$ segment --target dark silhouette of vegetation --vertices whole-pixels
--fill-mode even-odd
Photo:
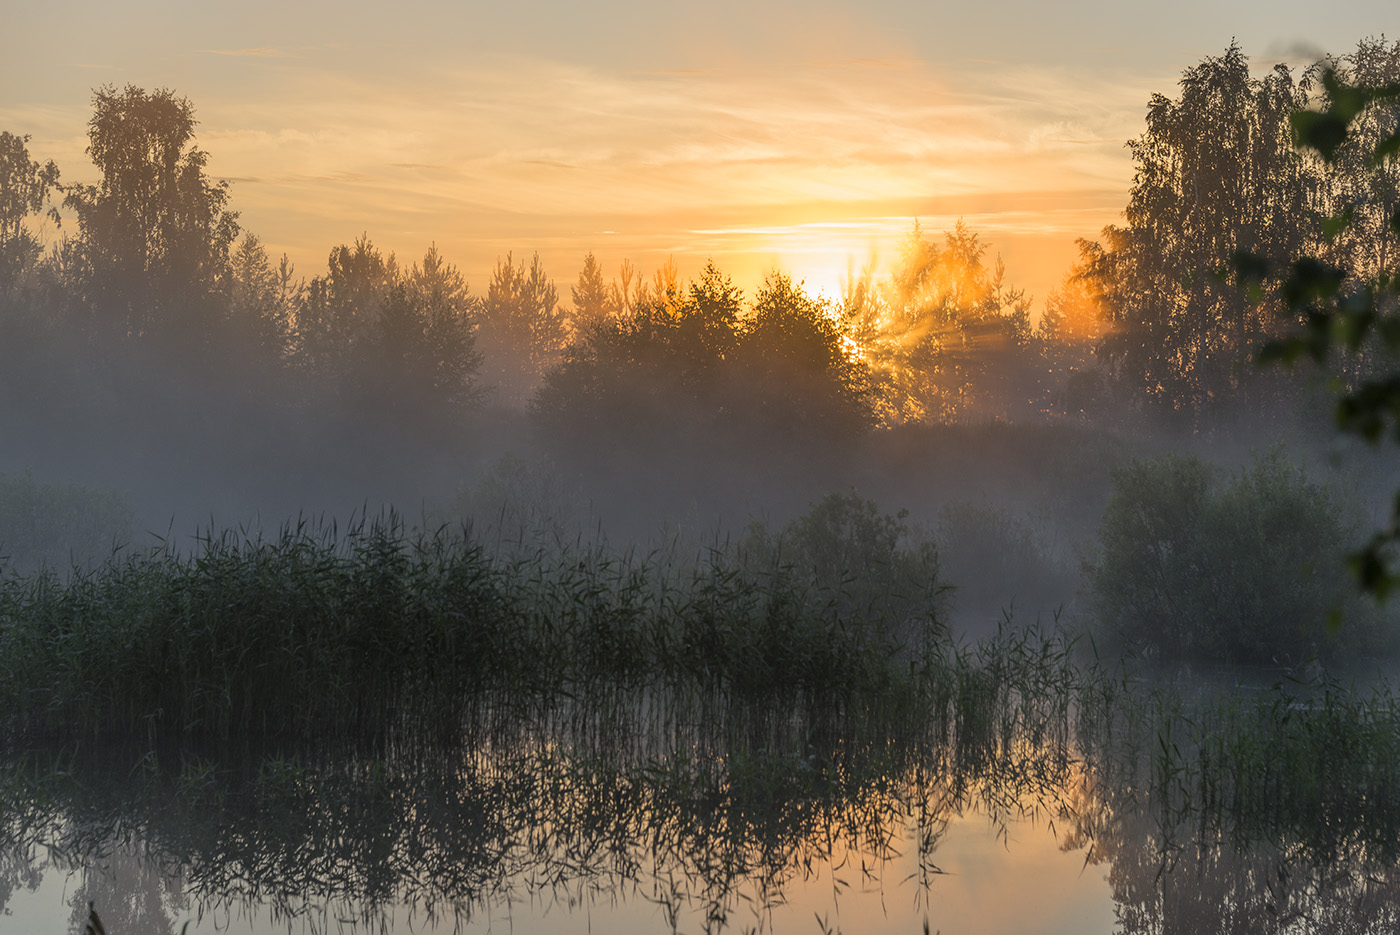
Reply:
[[[592,442],[623,429],[636,440],[670,433],[680,421],[687,429],[718,437],[778,436],[791,440],[850,436],[872,425],[873,396],[868,369],[848,347],[835,310],[809,297],[784,274],[772,273],[760,290],[751,309],[744,309],[742,293],[710,262],[684,293],[658,280],[658,290],[634,302],[634,307],[580,330],[565,349],[561,365],[550,371],[531,405],[536,418],[552,431]]]
[[[489,378],[498,388],[506,401],[519,405],[528,399],[542,376],[556,361],[566,339],[565,318],[558,305],[557,289],[544,270],[539,257],[535,254],[527,271],[523,261],[517,266],[509,252],[497,265],[480,308],[480,341],[490,368]]]
[[[1033,329],[1030,302],[982,237],[963,223],[934,238],[915,223],[888,278],[854,277],[837,305],[812,296],[780,270],[747,296],[712,262],[687,281],[672,261],[647,277],[626,261],[611,282],[590,252],[565,303],[537,253],[527,263],[506,252],[480,294],[435,247],[408,264],[363,237],[329,251],[325,270],[305,277],[238,227],[227,184],[212,181],[190,102],[168,91],[98,89],[88,134],[99,182],[59,187],[58,167],[30,159],[24,139],[5,135],[7,186],[1,228],[9,286],[0,291],[0,379],[11,403],[0,416],[7,438],[54,461],[97,449],[157,487],[172,477],[199,476],[234,493],[337,485],[357,501],[376,488],[421,491],[420,476],[460,485],[466,472],[500,452],[482,450],[492,432],[563,455],[571,469],[597,459],[653,466],[652,476],[720,488],[761,468],[772,477],[865,447],[886,466],[935,438],[920,427],[994,420],[1014,422],[1027,446],[1032,426],[1072,419],[1094,433],[1132,427],[1143,412],[1166,412],[1207,435],[1232,414],[1300,419],[1308,402],[1295,383],[1251,367],[1252,354],[1311,314],[1297,305],[1281,272],[1245,295],[1215,275],[1231,256],[1252,256],[1258,270],[1282,270],[1310,251],[1325,250],[1341,298],[1361,282],[1388,284],[1396,258],[1389,222],[1397,185],[1390,168],[1373,168],[1367,154],[1393,133],[1378,91],[1347,113],[1356,127],[1324,161],[1291,146],[1290,116],[1306,105],[1351,100],[1320,66],[1295,79],[1284,67],[1256,79],[1234,45],[1186,72],[1179,99],[1153,98],[1144,134],[1130,145],[1138,170],[1123,224],[1081,254]],[[1343,62],[1367,88],[1381,87],[1398,59],[1393,46],[1368,40]],[[1381,316],[1344,359],[1349,388],[1384,372]],[[57,191],[76,222],[70,237],[40,250],[36,221]],[[1374,425],[1386,394],[1350,397],[1356,425]],[[1101,501],[1086,495],[1078,525],[1093,527]],[[1384,312],[1391,293],[1378,290],[1373,306]],[[615,482],[626,489],[645,467]],[[716,451],[736,462],[716,469]],[[1056,565],[1028,557],[1024,568]]]
[[[228,251],[238,232],[237,215],[227,210],[228,182],[210,182],[205,171],[208,155],[193,146],[195,121],[191,102],[163,89],[149,93],[129,85],[122,93],[106,86],[94,92],[94,114],[89,123],[89,154],[102,176],[98,184],[66,186],[64,206],[75,212],[81,234],[67,260],[79,296],[104,332],[118,337],[174,332],[197,339],[211,335],[212,296],[219,293],[228,275]]]
[[[1114,474],[1115,493],[1105,512],[1100,537],[1100,559],[1093,573],[1093,593],[1103,630],[1134,648],[1162,661],[1297,666],[1316,658],[1331,661],[1389,649],[1374,613],[1366,613],[1346,580],[1341,554],[1349,533],[1331,496],[1292,469],[1276,450],[1228,481],[1199,459],[1178,455],[1157,461],[1132,463]],[[1329,625],[1345,607],[1352,622],[1346,629]]]
[[[1330,177],[1340,181],[1326,207],[1322,242],[1309,254],[1286,264],[1244,249],[1233,257],[1234,272],[1255,303],[1273,302],[1293,329],[1261,349],[1261,361],[1293,363],[1303,357],[1331,368],[1341,378],[1342,390],[1335,409],[1338,427],[1375,443],[1388,433],[1400,442],[1400,278],[1396,248],[1400,231],[1400,44],[1365,43],[1347,60],[1320,63],[1322,93],[1317,109],[1296,111],[1292,123],[1300,147],[1318,153]],[[1400,585],[1395,546],[1400,542],[1400,494],[1396,492],[1389,522],[1351,560],[1363,588],[1383,599]]]
[[[934,687],[923,675],[942,638],[935,565],[922,553],[885,548],[896,568],[877,562],[848,580],[787,565],[781,554],[713,549],[691,560],[665,553],[639,557],[586,546],[489,549],[469,532],[413,533],[393,516],[340,530],[304,521],[270,537],[210,534],[190,556],[166,548],[123,555],[64,581],[52,570],[0,578],[0,731],[69,736],[76,732],[132,735],[154,730],[213,737],[241,735],[372,737],[419,730],[452,732],[473,707],[497,695],[522,703],[585,697],[594,686],[704,692],[739,699],[903,707]],[[872,514],[832,527],[822,506],[800,536],[816,562],[856,554],[868,543],[867,526],[889,529],[893,520]],[[910,585],[905,594],[887,594],[885,584]],[[847,584],[870,600],[844,599]]]
[[[8,132],[0,132],[0,290],[12,286],[21,271],[31,268],[42,252],[43,245],[25,226],[26,217],[40,213],[49,202],[50,193],[58,188],[59,170],[52,160],[41,165],[30,158],[27,148],[28,136],[18,137]],[[61,221],[57,208],[50,206],[48,216],[56,225]]]

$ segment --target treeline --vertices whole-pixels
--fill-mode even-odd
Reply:
[[[1283,65],[1257,78],[1237,45],[1185,72],[1179,98],[1152,97],[1143,135],[1129,144],[1136,171],[1123,223],[1080,245],[1081,257],[1032,326],[1030,297],[1011,283],[981,237],[961,224],[935,239],[915,224],[889,277],[854,277],[838,300],[815,297],[777,271],[749,298],[712,263],[686,283],[671,263],[648,278],[627,262],[609,279],[590,253],[565,301],[538,259],[500,258],[484,291],[472,291],[461,272],[434,249],[406,264],[365,238],[331,249],[325,272],[306,279],[239,226],[227,183],[210,178],[190,102],[166,90],[99,88],[88,128],[96,185],[65,184],[58,167],[30,157],[26,138],[0,133],[0,378],[8,399],[7,428],[36,438],[60,423],[107,427],[131,414],[217,436],[246,417],[302,432],[313,423],[344,441],[369,429],[394,443],[459,436],[484,407],[523,409],[556,440],[606,441],[677,428],[744,439],[849,439],[877,426],[951,421],[1139,418],[1153,412],[1198,428],[1215,418],[1292,410],[1299,399],[1296,381],[1252,366],[1259,345],[1299,324],[1271,288],[1250,296],[1221,274],[1241,251],[1283,267],[1299,256],[1317,255],[1362,280],[1396,268],[1400,169],[1393,160],[1377,169],[1365,156],[1395,126],[1396,112],[1373,106],[1331,164],[1293,146],[1288,115],[1329,103],[1319,75],[1327,65],[1362,87],[1400,80],[1400,44],[1366,39],[1351,54],[1294,74]],[[1379,355],[1365,346],[1345,361],[1344,379],[1376,368]],[[46,243],[33,232],[41,215],[61,234]],[[1340,205],[1356,205],[1339,224]]]

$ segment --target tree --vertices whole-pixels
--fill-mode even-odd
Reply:
[[[713,389],[721,368],[733,354],[739,339],[739,321],[742,308],[742,292],[709,259],[698,277],[683,294],[674,278],[674,265],[657,273],[654,304],[657,312],[672,319],[673,331],[670,337],[681,381],[697,392],[706,393]]]
[[[1096,349],[1104,341],[1108,313],[1104,297],[1091,273],[1100,245],[1081,239],[1079,243],[1081,258],[1066,275],[1060,286],[1049,294],[1036,335],[1052,405],[1066,414],[1086,415],[1100,408],[1106,398],[1107,382],[1096,360]]]
[[[498,260],[481,312],[479,338],[489,376],[496,382],[504,399],[517,402],[526,399],[545,371],[556,362],[565,343],[564,317],[558,307],[558,294],[553,282],[548,280],[537,252],[527,270],[523,262],[516,266],[509,252],[504,260]]]
[[[611,309],[610,295],[599,265],[591,250],[586,256],[576,284],[570,289],[574,307],[572,329],[575,334],[585,330],[597,327],[609,313]]]
[[[1009,376],[1029,338],[1029,301],[1021,290],[1008,286],[1000,258],[990,268],[984,261],[987,245],[960,220],[952,231],[946,233],[941,248],[929,240],[917,222],[901,246],[900,261],[882,290],[859,285],[848,295],[844,317],[877,375],[884,421],[907,422],[953,419],[977,412],[1004,417],[1010,407]]]
[[[418,344],[423,376],[437,402],[459,409],[476,402],[482,394],[476,378],[484,357],[476,348],[476,301],[470,294],[467,282],[456,266],[445,261],[434,245],[426,252],[421,265],[415,264],[404,279],[401,300],[415,309],[415,331],[407,337],[407,344]]]
[[[293,345],[295,362],[306,373],[332,385],[339,385],[357,364],[356,359],[372,341],[371,332],[377,327],[385,304],[399,277],[397,261],[391,253],[387,258],[363,235],[353,246],[341,245],[330,250],[327,274],[311,279],[295,316]]]
[[[1304,99],[1285,65],[1259,80],[1251,77],[1246,56],[1233,43],[1222,56],[1207,58],[1183,74],[1179,100],[1155,94],[1150,101],[1145,133],[1128,144],[1136,167],[1124,226],[1105,229],[1106,246],[1093,245],[1087,252],[1113,321],[1100,352],[1139,400],[1196,421],[1226,398],[1241,399],[1261,386],[1241,364],[1272,333],[1271,316],[1223,285],[1215,275],[1236,251],[1247,251],[1275,262],[1289,262],[1313,236],[1317,214],[1317,180],[1291,145],[1289,115]]]
[[[767,278],[755,299],[752,315],[743,322],[737,351],[744,409],[733,416],[768,433],[777,430],[808,437],[854,434],[870,425],[872,412],[871,387],[867,366],[848,348],[835,312],[822,300],[812,299],[784,273],[774,271]]]
[[[870,423],[871,399],[868,369],[854,356],[836,315],[824,302],[811,299],[783,273],[771,274],[749,313],[744,315],[741,292],[711,261],[684,290],[665,273],[656,292],[628,313],[607,319],[601,326],[574,336],[558,365],[547,372],[531,404],[532,414],[555,432],[595,442],[622,430],[635,437],[642,428],[647,438],[679,428],[687,441],[784,435],[820,439],[857,431]]]
[[[237,215],[227,210],[228,182],[210,182],[205,173],[207,154],[193,145],[196,122],[191,102],[162,88],[149,93],[129,85],[121,93],[109,86],[95,90],[87,151],[102,176],[98,184],[68,186],[64,205],[76,212],[87,270],[86,297],[97,313],[120,332],[136,336],[160,327],[187,323],[206,307],[205,298],[220,288],[228,271],[228,249],[238,234]]]
[[[1305,356],[1320,365],[1334,364],[1369,347],[1375,349],[1372,367],[1343,384],[1335,409],[1338,427],[1376,443],[1387,434],[1400,443],[1400,271],[1394,257],[1384,264],[1345,265],[1349,257],[1304,256],[1286,265],[1240,250],[1231,262],[1243,294],[1258,304],[1273,297],[1282,316],[1294,330],[1260,349],[1260,363],[1293,363]],[[1350,146],[1362,150],[1366,171],[1381,176],[1382,191],[1394,176],[1400,156],[1400,73],[1350,72],[1335,62],[1325,64],[1320,80],[1324,93],[1316,109],[1298,109],[1290,120],[1300,148],[1314,151],[1334,170],[1346,164]],[[1383,600],[1400,586],[1396,548],[1400,543],[1400,494],[1396,493],[1389,523],[1349,559],[1363,589]],[[1325,239],[1335,243],[1346,231],[1364,230],[1367,202],[1351,202],[1343,195],[1335,206],[1341,209],[1324,224]],[[1400,237],[1400,207],[1392,207],[1387,223],[1389,239]],[[1388,59],[1400,61],[1400,49],[1393,49]]]
[[[42,247],[25,225],[29,216],[40,213],[49,201],[50,192],[59,187],[59,170],[52,160],[41,165],[30,158],[27,148],[28,136],[18,137],[8,132],[0,132],[0,288],[13,284],[21,272],[33,265]],[[56,224],[60,224],[60,215],[51,205],[47,216]]]
[[[274,268],[262,243],[256,235],[247,233],[239,240],[230,257],[230,281],[228,290],[229,318],[234,332],[260,351],[265,360],[280,360],[288,351],[291,340],[293,315],[306,289],[303,281],[294,279],[294,268],[286,254],[281,256],[278,266]]]
[[[1303,664],[1310,656],[1382,649],[1381,632],[1374,619],[1342,641],[1327,629],[1328,614],[1344,605],[1349,591],[1338,551],[1347,534],[1339,504],[1274,451],[1260,457],[1252,468],[1228,478],[1193,457],[1173,456],[1160,461],[1134,462],[1113,472],[1114,492],[1105,510],[1100,535],[1101,559],[1092,573],[1092,597],[1104,627],[1165,659],[1260,664]]]

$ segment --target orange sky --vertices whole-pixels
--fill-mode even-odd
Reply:
[[[232,205],[274,253],[288,252],[303,276],[321,272],[330,248],[364,234],[408,262],[434,243],[482,290],[497,256],[539,251],[565,297],[588,249],[611,271],[626,257],[648,272],[673,255],[686,275],[711,257],[749,291],[776,264],[830,294],[850,267],[888,259],[915,217],[934,235],[962,218],[1007,261],[1008,277],[1043,301],[1074,255],[1074,240],[1118,219],[1133,169],[1122,143],[1137,134],[1151,92],[1173,93],[1180,71],[1252,28],[1259,48],[1244,47],[1260,67],[1320,50],[1297,50],[1300,36],[1344,50],[1364,35],[1400,27],[1389,4],[1358,3],[1346,15],[1286,4],[1240,4],[1239,22],[1208,3],[1186,3],[1166,27],[1151,21],[1148,6],[1067,2],[1052,17],[1038,4],[999,0],[978,10],[902,3],[718,4],[672,11],[616,0],[586,8],[534,0],[507,6],[413,2],[390,11],[362,3],[278,5],[255,0],[230,13],[165,4],[50,3],[17,9],[0,44],[0,128],[32,136],[31,155],[57,160],[67,181],[92,179],[83,151],[91,87],[106,83],[172,88],[194,102],[211,174],[233,180]]]

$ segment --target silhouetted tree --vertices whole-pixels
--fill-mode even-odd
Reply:
[[[392,254],[386,258],[366,237],[360,237],[353,246],[341,245],[330,250],[327,275],[313,277],[297,310],[294,326],[294,360],[304,373],[325,385],[338,386],[352,371],[358,349],[368,347],[372,342],[371,332],[377,327],[384,306],[398,278],[397,262]]]
[[[99,318],[122,333],[140,335],[156,327],[177,327],[196,334],[208,325],[209,295],[221,288],[228,271],[228,251],[238,232],[235,214],[226,209],[228,183],[210,181],[205,174],[207,154],[193,146],[196,122],[190,101],[162,88],[150,93],[129,85],[122,93],[106,86],[94,92],[94,114],[89,123],[89,154],[102,176],[97,185],[69,185],[64,204],[77,214],[85,273],[82,290]]]
[[[262,243],[255,234],[245,233],[230,255],[229,317],[233,332],[258,350],[264,359],[280,360],[290,349],[293,317],[305,291],[305,283],[295,278],[294,268],[286,254],[281,255],[278,265],[274,268]]]
[[[19,137],[7,132],[0,132],[0,289],[13,284],[22,271],[33,266],[43,247],[26,226],[27,218],[43,211],[51,192],[58,187],[59,171],[52,159],[42,165],[30,158],[27,148],[29,136]],[[48,217],[56,224],[61,222],[56,208],[50,207]]]
[[[497,385],[503,399],[513,402],[525,400],[545,370],[556,362],[565,342],[564,316],[558,307],[558,294],[553,282],[549,280],[536,253],[528,270],[523,263],[516,266],[510,253],[498,262],[481,309],[479,340],[485,359],[485,376]]]
[[[1274,262],[1288,262],[1315,236],[1319,181],[1292,146],[1288,117],[1305,99],[1284,65],[1262,78],[1252,78],[1245,54],[1234,44],[1221,56],[1207,58],[1183,74],[1179,100],[1156,95],[1150,100],[1146,131],[1129,145],[1136,168],[1124,227],[1105,229],[1105,244],[1087,249],[1114,324],[1102,346],[1103,354],[1138,398],[1195,419],[1225,398],[1239,399],[1261,385],[1243,364],[1273,329],[1270,315],[1221,282],[1217,275],[1236,251],[1246,251]]]
[[[742,308],[742,293],[711,261],[707,261],[698,279],[692,282],[683,296],[674,278],[674,266],[670,265],[656,275],[654,301],[658,313],[669,315],[674,325],[670,337],[681,381],[702,395],[713,389],[720,369],[733,354],[739,338],[739,321]]]
[[[871,422],[868,370],[854,357],[834,310],[807,296],[785,274],[772,274],[751,311],[745,316],[741,291],[710,262],[684,291],[664,274],[656,292],[630,312],[607,319],[600,327],[577,335],[564,352],[562,362],[547,373],[531,404],[532,414],[555,433],[596,442],[601,437],[712,439],[825,438],[858,430]]]
[[[395,346],[418,347],[417,351],[405,351],[405,358],[418,357],[422,378],[431,389],[433,401],[440,406],[460,408],[476,403],[482,394],[477,377],[483,358],[476,346],[477,303],[470,294],[467,282],[456,266],[445,261],[434,244],[425,255],[421,265],[415,264],[404,278],[401,294],[389,303],[392,311],[404,306],[412,308],[413,331],[405,333]]]
[[[594,254],[590,251],[586,256],[576,284],[572,287],[571,292],[574,307],[571,325],[575,334],[598,326],[611,310],[609,290]]]
[[[861,431],[871,423],[872,407],[870,378],[866,366],[848,346],[835,311],[823,300],[811,298],[785,274],[777,271],[768,276],[755,299],[752,315],[743,322],[738,350],[745,408],[734,416],[755,424],[766,432],[781,428],[799,436],[843,435]]]

